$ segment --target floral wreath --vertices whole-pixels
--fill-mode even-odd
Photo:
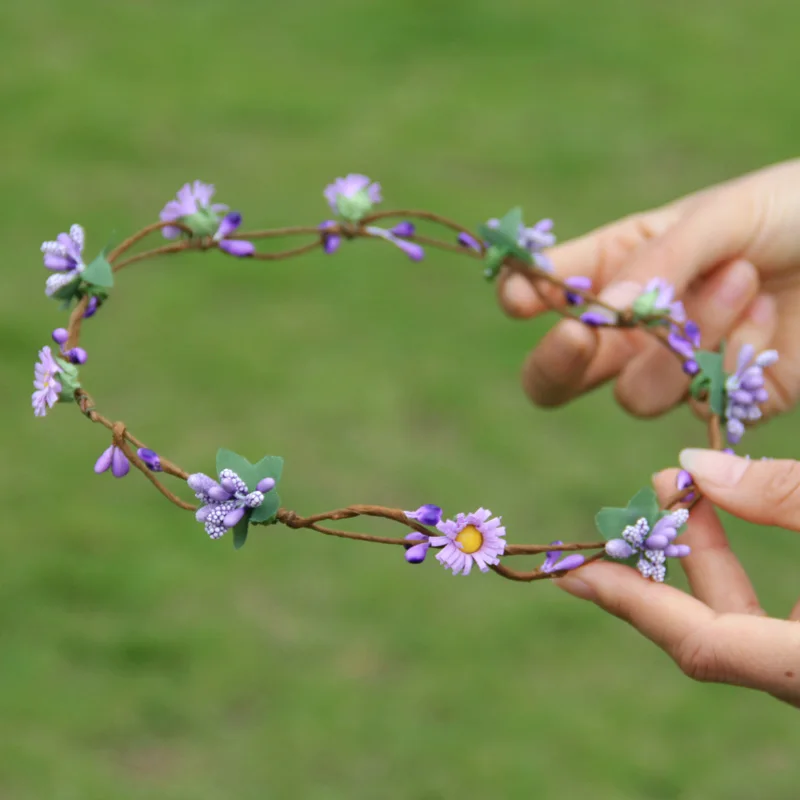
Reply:
[[[668,560],[689,555],[689,546],[675,542],[700,494],[688,472],[678,472],[675,494],[661,507],[652,488],[641,489],[624,508],[602,508],[594,518],[603,541],[530,545],[508,543],[502,520],[483,507],[445,520],[441,507],[428,503],[410,511],[374,505],[354,505],[305,517],[281,506],[277,490],[284,459],[269,455],[254,463],[225,448],[217,452],[214,478],[200,472],[190,473],[143,444],[124,424],[101,415],[79,379],[79,368],[87,362],[87,352],[79,345],[82,323],[106,305],[117,272],[136,263],[159,256],[190,251],[219,250],[233,257],[272,261],[293,257],[321,248],[330,256],[345,242],[362,237],[389,243],[417,262],[425,256],[424,246],[456,252],[483,262],[485,278],[492,280],[504,269],[523,275],[550,309],[593,328],[636,328],[654,337],[680,360],[690,382],[688,396],[707,410],[709,445],[716,450],[739,442],[748,424],[759,420],[768,397],[763,371],[779,358],[773,349],[756,355],[751,345],[742,346],[734,374],[724,373],[723,353],[700,350],[700,330],[675,298],[674,288],[658,277],[650,281],[628,309],[616,309],[593,295],[589,277],[558,278],[545,251],[555,243],[552,220],[544,219],[526,228],[519,207],[478,227],[477,234],[440,215],[420,210],[374,211],[382,199],[380,184],[356,173],[328,184],[323,194],[336,218],[318,224],[241,233],[242,215],[212,201],[214,186],[198,181],[184,185],[160,213],[160,221],[147,226],[113,248],[107,247],[88,264],[84,260],[85,230],[77,224],[41,246],[45,266],[51,273],[44,292],[71,311],[67,325],[51,332],[58,351],[43,346],[36,365],[32,405],[36,416],[44,416],[57,402],[74,402],[87,418],[111,431],[111,444],[97,460],[93,470],[122,479],[134,465],[171,503],[194,514],[213,541],[231,531],[235,548],[245,545],[250,525],[280,525],[352,540],[403,546],[406,562],[419,565],[434,548],[437,561],[456,574],[468,575],[473,566],[521,582],[558,577],[597,559],[610,558],[631,564],[646,578],[662,583],[666,577]],[[323,524],[361,516],[380,517],[400,524],[411,531],[401,538],[349,532]],[[253,241],[291,236],[312,237],[308,243],[283,251],[259,252]],[[532,571],[518,571],[506,565],[509,557],[545,553],[545,561]],[[201,505],[184,501],[161,481],[164,474],[186,483]],[[419,220],[450,230],[449,241],[416,232]],[[130,255],[131,248],[158,231],[169,243]],[[391,217],[400,221],[388,229],[376,224]]]

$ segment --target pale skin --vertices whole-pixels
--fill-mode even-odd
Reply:
[[[775,347],[781,360],[768,370],[769,414],[788,410],[800,397],[800,159],[780,164],[688,196],[661,208],[627,217],[548,251],[560,277],[587,275],[602,299],[621,308],[627,306],[650,278],[660,277],[675,285],[691,319],[700,324],[703,348],[714,349],[726,338],[732,360],[742,343],[751,343],[758,351]],[[694,507],[683,541],[692,547],[692,555],[681,560],[693,594],[642,579],[636,571],[615,563],[592,563],[555,583],[623,619],[665,650],[688,676],[698,680],[727,683],[762,690],[800,709],[800,600],[786,619],[767,618],[740,562],[730,548],[713,505],[753,523],[776,526],[800,532],[800,463],[793,461],[752,461],[702,449],[681,452],[681,466],[691,472],[705,499]],[[663,413],[685,399],[688,382],[676,358],[639,331],[594,330],[568,319],[555,326],[529,355],[523,371],[523,388],[538,406],[559,406],[613,379],[617,399],[627,411],[646,418]],[[530,319],[548,309],[522,276],[502,274],[498,288],[501,305],[513,318]],[[662,500],[675,491],[675,471],[659,474],[654,482]]]

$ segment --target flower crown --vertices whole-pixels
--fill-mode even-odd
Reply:
[[[354,505],[305,517],[281,506],[278,491],[284,459],[269,455],[254,463],[227,449],[217,451],[214,476],[186,471],[135,437],[123,422],[112,421],[98,412],[93,399],[81,385],[79,370],[87,361],[87,351],[79,346],[82,324],[107,304],[116,273],[136,263],[159,256],[190,251],[219,250],[233,257],[274,261],[321,249],[331,256],[346,242],[360,237],[388,243],[416,262],[425,256],[424,246],[453,251],[482,262],[486,279],[493,280],[502,268],[523,275],[550,309],[593,328],[636,328],[655,338],[681,361],[684,373],[691,378],[688,395],[707,406],[709,443],[715,450],[740,443],[747,424],[759,420],[768,397],[763,371],[778,359],[775,350],[756,354],[750,345],[742,346],[734,374],[724,373],[723,353],[700,350],[700,331],[676,299],[673,286],[654,278],[627,309],[616,309],[593,295],[589,277],[558,278],[546,251],[555,244],[552,221],[546,218],[527,228],[519,208],[479,226],[475,233],[440,215],[420,210],[374,211],[382,199],[381,185],[360,174],[351,174],[328,185],[323,193],[334,217],[319,224],[241,233],[242,215],[212,201],[215,187],[200,181],[184,185],[160,213],[160,221],[147,226],[113,248],[107,247],[87,264],[84,259],[85,230],[77,224],[41,246],[45,267],[51,271],[44,291],[70,313],[68,324],[51,332],[57,351],[43,346],[36,365],[32,405],[36,416],[44,416],[58,402],[75,402],[82,414],[111,431],[111,443],[96,460],[94,471],[124,478],[133,464],[172,504],[193,513],[213,541],[231,532],[235,548],[244,545],[251,525],[280,525],[352,540],[403,546],[406,563],[419,564],[435,549],[437,561],[455,574],[468,575],[474,566],[520,582],[557,577],[603,557],[634,565],[644,578],[660,582],[666,578],[668,560],[689,555],[689,546],[675,542],[700,495],[688,472],[678,472],[675,495],[661,507],[652,488],[641,489],[624,508],[602,508],[594,519],[603,541],[530,545],[508,543],[502,520],[483,507],[445,520],[441,507],[429,503],[410,511],[373,505]],[[360,516],[380,517],[400,524],[411,531],[401,538],[349,532],[325,524]],[[292,236],[307,237],[309,242],[283,251],[260,252],[253,241]],[[508,557],[544,553],[545,559],[536,569],[521,571],[508,567]],[[182,499],[161,481],[165,475],[186,483],[200,506]],[[128,252],[148,236],[159,233],[170,242],[132,255]],[[416,232],[419,221],[449,230],[449,239],[434,238]],[[391,229],[376,224],[394,218]]]

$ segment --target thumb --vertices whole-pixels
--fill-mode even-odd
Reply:
[[[680,465],[690,473],[696,485],[711,502],[733,515],[757,524],[778,526],[800,532],[800,462],[792,460],[751,460],[713,450],[687,449],[680,453]]]

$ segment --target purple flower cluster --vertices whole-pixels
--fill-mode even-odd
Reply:
[[[228,211],[228,206],[223,204],[210,203],[215,191],[214,185],[208,184],[196,179],[192,184],[187,183],[177,192],[176,199],[168,202],[160,213],[161,222],[183,222],[194,229],[194,225],[199,223],[202,227],[202,232],[209,235],[213,231],[208,230],[208,224],[217,222],[219,214]],[[181,229],[173,226],[167,226],[162,229],[163,236],[170,239],[177,238],[181,233]]]
[[[224,535],[228,529],[235,527],[244,517],[247,512],[260,506],[264,500],[264,495],[275,487],[276,483],[273,478],[263,478],[252,492],[243,480],[233,470],[225,469],[219,473],[219,482],[202,473],[191,474],[186,481],[203,505],[196,513],[196,519],[205,524],[205,530],[212,539],[217,539]]]
[[[367,176],[359,174],[348,174],[345,178],[338,177],[324,189],[323,194],[333,212],[349,222],[357,223],[371,210],[373,206],[382,200],[380,183],[372,182]]]
[[[678,509],[658,520],[651,531],[647,518],[641,518],[633,525],[626,527],[619,538],[609,540],[605,547],[606,554],[611,558],[623,560],[638,554],[637,568],[644,578],[652,578],[655,582],[663,582],[666,576],[666,559],[671,557],[680,558],[689,555],[691,551],[688,545],[672,544],[678,533],[688,520],[689,512],[685,509]]]
[[[520,247],[530,252],[537,267],[547,272],[554,272],[554,266],[551,260],[543,253],[544,249],[554,246],[556,242],[556,237],[552,231],[554,224],[552,219],[546,218],[539,221],[531,227],[520,224],[517,237],[517,242]],[[481,243],[468,233],[460,232],[457,238],[458,243],[463,247],[472,249],[478,252],[482,251]],[[487,227],[496,228],[502,223],[495,217],[486,222]]]
[[[35,364],[34,373],[34,383],[35,390],[32,396],[32,404],[35,416],[45,416],[48,409],[52,408],[58,400],[63,386],[56,376],[63,370],[55,360],[49,346],[45,346],[39,352],[39,361]]]
[[[768,350],[756,355],[753,345],[745,344],[739,351],[736,371],[728,377],[725,384],[727,403],[725,414],[727,438],[731,445],[737,445],[745,433],[745,422],[754,422],[762,417],[761,405],[768,400],[768,392],[765,386],[763,369],[776,363],[779,357],[776,350]]]
[[[451,569],[454,575],[468,575],[475,564],[483,572],[487,572],[490,566],[499,563],[499,557],[505,550],[505,530],[499,517],[492,519],[490,510],[481,508],[470,514],[459,513],[454,520],[442,520],[442,509],[434,505],[423,505],[415,511],[405,511],[407,517],[426,525],[435,525],[442,536],[429,536],[421,532],[412,532],[406,536],[406,560],[412,564],[421,563],[425,558],[430,547],[441,549],[436,558],[446,568]]]
[[[50,297],[59,290],[77,279],[86,266],[83,261],[83,251],[85,239],[84,229],[79,224],[72,224],[69,233],[60,233],[55,241],[46,241],[41,246],[43,257],[44,266],[54,273],[46,281],[45,294]]]

